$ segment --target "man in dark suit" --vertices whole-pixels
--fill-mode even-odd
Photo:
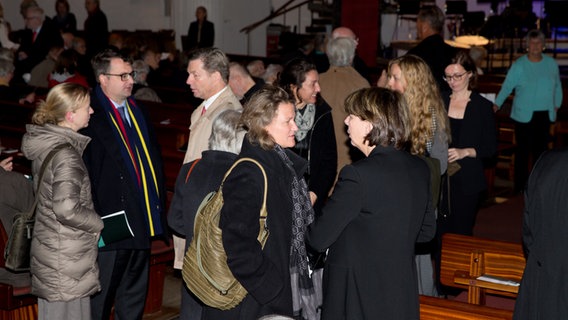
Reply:
[[[85,5],[88,15],[87,19],[84,22],[84,37],[86,44],[88,57],[92,57],[101,50],[107,47],[109,38],[108,23],[106,16],[100,8],[100,0],[86,0]]]
[[[93,200],[95,209],[101,216],[124,211],[135,236],[112,243],[106,243],[99,251],[98,261],[100,272],[101,291],[91,298],[92,319],[108,319],[113,305],[116,319],[142,319],[148,283],[150,248],[150,238],[164,234],[165,220],[163,213],[165,193],[162,163],[155,136],[145,110],[131,96],[134,75],[129,58],[112,49],[105,49],[93,58],[93,67],[98,84],[94,89],[91,98],[91,105],[94,111],[90,119],[89,127],[81,132],[92,139],[85,151],[83,157],[91,179]]]
[[[522,233],[524,247],[527,261],[514,311],[514,319],[564,319],[568,313],[568,300],[564,270],[568,269],[568,257],[565,246],[568,241],[568,216],[566,208],[568,208],[568,150],[557,149],[543,154],[536,163],[534,168],[529,178],[525,194],[525,204]]]
[[[449,86],[443,79],[445,69],[450,63],[456,52],[455,48],[445,43],[443,35],[443,30],[445,23],[445,16],[441,9],[436,5],[426,6],[421,8],[418,15],[416,24],[417,28],[417,38],[422,41],[415,47],[408,51],[408,54],[412,54],[420,57],[428,64],[439,86],[442,91],[449,90]]]
[[[23,32],[21,40],[21,44],[17,52],[16,69],[16,76],[18,77],[25,73],[29,73],[32,69],[35,66],[45,59],[51,47],[55,45],[63,46],[63,40],[58,30],[50,19],[45,17],[44,11],[39,7],[29,7],[25,12],[25,22],[26,28]]]
[[[192,50],[198,48],[205,48],[212,47],[214,43],[214,24],[207,20],[207,11],[205,7],[199,6],[196,10],[196,21],[192,22],[189,27],[188,31],[187,42],[186,50]]]

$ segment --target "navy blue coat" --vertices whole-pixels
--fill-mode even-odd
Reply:
[[[91,98],[91,106],[94,111],[90,118],[88,127],[79,131],[83,134],[88,136],[92,139],[83,153],[83,158],[88,170],[92,186],[93,202],[97,213],[104,215],[121,210],[125,210],[135,237],[104,246],[101,250],[134,249],[150,249],[150,234],[142,206],[141,195],[137,186],[137,182],[132,179],[121,153],[121,143],[116,137],[114,130],[97,97],[94,94]],[[147,126],[150,139],[147,143],[148,151],[153,161],[162,202],[162,208],[164,208],[165,200],[165,181],[161,156],[152,126],[145,109],[141,104],[137,104],[144,115],[144,119],[137,119],[138,123],[144,121]],[[161,220],[162,227],[166,226],[165,212]]]

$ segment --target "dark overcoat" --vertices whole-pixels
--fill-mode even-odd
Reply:
[[[233,163],[237,156],[235,153],[213,150],[207,150],[202,153],[202,157],[193,161],[183,165],[177,177],[175,188],[175,192],[171,201],[167,218],[169,226],[177,233],[186,238],[184,252],[186,252],[193,237],[195,216],[200,205],[203,200],[210,192],[217,191],[226,172]],[[202,303],[191,293],[185,285],[182,291],[182,301],[180,313],[180,318],[189,320],[200,319],[201,315]]]
[[[223,234],[223,242],[227,256],[228,265],[235,276],[249,293],[236,308],[226,311],[204,307],[202,319],[224,319],[245,320],[256,319],[269,314],[292,316],[293,312],[290,273],[290,255],[292,220],[292,199],[291,188],[292,178],[291,173],[274,150],[264,150],[258,146],[253,145],[245,138],[239,158],[250,157],[260,162],[266,173],[268,181],[268,190],[267,201],[269,237],[263,250],[257,239],[259,231],[259,215],[263,196],[264,184],[261,171],[255,164],[248,162],[240,163],[228,177],[223,186],[224,205],[221,213],[220,224]],[[294,164],[297,175],[301,177],[306,165],[304,160],[290,151],[286,152]]]
[[[190,50],[198,48],[202,48],[213,47],[214,43],[214,35],[215,37],[214,28],[214,24],[207,20],[203,20],[201,28],[201,34],[198,41],[199,24],[198,21],[191,22],[188,30],[187,45],[187,49]]]
[[[565,273],[568,268],[568,256],[566,252],[566,245],[568,241],[568,194],[568,149],[550,151],[543,154],[536,164],[530,176],[525,194],[525,205],[522,231],[524,248],[527,255],[527,262],[515,306],[514,319],[519,320],[528,319],[532,320],[545,319],[565,319],[568,315],[568,280]]]
[[[307,148],[303,149],[296,148],[300,145],[299,141],[292,150],[308,161],[308,168],[305,176],[308,183],[308,189],[317,195],[317,199],[314,205],[314,209],[318,215],[326,200],[335,180],[337,173],[337,148],[331,108],[323,99],[318,99],[313,126],[308,132],[303,142]]]
[[[324,269],[323,290],[324,297],[322,319],[419,319],[419,297],[414,253],[415,243],[428,241],[434,237],[436,225],[434,213],[430,201],[430,170],[422,159],[390,147],[376,147],[367,158],[346,166],[341,171],[333,193],[323,210],[322,216],[311,225],[308,234],[308,244],[318,251],[329,249],[328,256]]]
[[[92,187],[92,195],[95,209],[101,216],[121,210],[125,210],[130,225],[134,234],[133,238],[128,239],[109,244],[99,250],[103,251],[123,249],[150,249],[150,234],[144,211],[142,207],[141,193],[137,187],[138,183],[132,178],[121,152],[121,142],[117,138],[113,127],[98,98],[93,94],[91,98],[91,106],[94,112],[91,116],[88,127],[79,132],[92,138],[83,155],[83,159],[88,169]],[[165,201],[165,180],[161,155],[153,128],[149,119],[147,111],[141,104],[131,105],[131,107],[139,108],[144,118],[136,120],[140,122],[144,121],[148,130],[149,141],[146,142],[149,154],[153,162],[162,202],[162,208],[164,208]],[[161,225],[165,227],[167,222],[163,213]]]

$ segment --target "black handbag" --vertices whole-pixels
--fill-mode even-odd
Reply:
[[[5,261],[5,268],[15,272],[22,272],[29,271],[30,267],[30,253],[33,229],[35,220],[35,210],[38,202],[38,198],[36,195],[34,202],[28,211],[18,213],[14,216],[13,223],[5,249],[4,255]],[[57,153],[65,147],[71,147],[70,143],[65,143],[54,148],[46,157],[40,169],[38,184],[38,189],[41,183],[44,173],[47,166],[55,155]]]

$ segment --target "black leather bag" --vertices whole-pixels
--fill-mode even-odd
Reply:
[[[5,262],[5,268],[15,272],[22,272],[29,271],[30,267],[30,253],[33,230],[35,219],[35,211],[38,201],[37,197],[36,197],[32,206],[29,211],[17,213],[14,217],[13,223],[6,246],[4,254]],[[71,145],[67,143],[55,147],[48,155],[44,161],[40,169],[38,184],[38,188],[40,185],[46,168],[56,154],[62,149],[66,147],[71,147]]]

